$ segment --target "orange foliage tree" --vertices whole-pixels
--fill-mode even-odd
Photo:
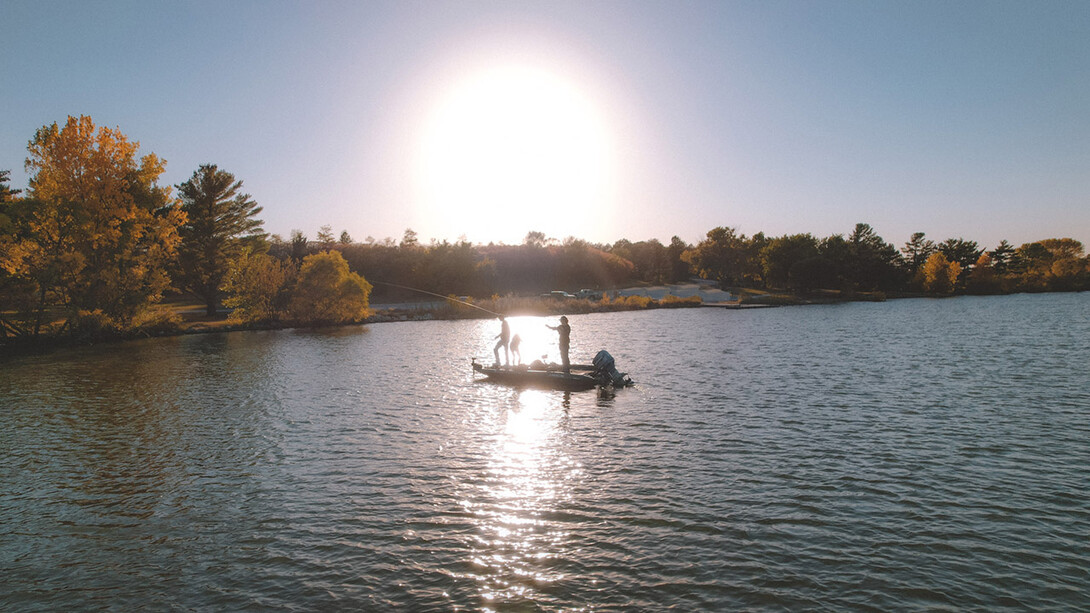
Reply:
[[[266,254],[254,253],[246,253],[232,261],[224,280],[223,291],[229,296],[222,301],[224,305],[233,309],[230,318],[234,321],[249,323],[267,322],[277,320],[280,316],[288,299],[288,289],[296,273],[296,266],[292,261],[284,262]]]
[[[177,229],[185,218],[170,195],[169,188],[156,184],[166,164],[152,153],[137,159],[138,142],[128,140],[120,131],[104,127],[96,129],[90,116],[69,117],[63,128],[55,123],[38,129],[28,146],[27,171],[33,171],[19,238],[5,254],[4,268],[13,274],[25,276],[38,286],[39,313],[50,303],[63,307],[70,323],[82,312],[93,312],[126,327],[143,308],[158,300],[169,283],[166,267],[175,254],[179,239]]]
[[[923,287],[926,292],[938,294],[949,294],[954,291],[962,268],[957,262],[950,262],[942,252],[936,252],[928,258],[920,270],[923,277]]]
[[[328,251],[307,256],[302,263],[290,303],[290,315],[295,321],[311,324],[334,324],[360,321],[369,315],[369,298],[372,287],[363,277],[350,271],[347,261],[338,251]]]

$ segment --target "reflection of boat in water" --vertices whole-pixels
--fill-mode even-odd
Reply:
[[[554,364],[547,364],[537,361],[529,365],[507,366],[488,366],[480,364],[473,357],[472,364],[474,372],[482,374],[491,382],[523,387],[536,387],[569,391],[581,391],[599,387],[624,387],[633,385],[633,381],[627,375],[616,370],[612,356],[603,350],[596,355],[592,364],[570,364],[570,372],[564,372],[561,366]]]

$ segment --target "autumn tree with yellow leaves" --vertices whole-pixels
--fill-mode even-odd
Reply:
[[[362,321],[369,313],[369,298],[372,287],[363,277],[350,271],[347,261],[338,251],[328,251],[307,256],[302,262],[290,305],[290,317],[297,322],[311,324],[332,324]]]
[[[950,262],[942,252],[935,252],[928,258],[920,270],[923,280],[923,287],[926,292],[937,294],[951,294],[956,287],[958,279],[962,269],[961,265],[956,262]]]
[[[250,324],[271,322],[279,319],[290,297],[290,285],[296,274],[296,265],[290,261],[282,261],[270,255],[259,253],[246,253],[232,261],[222,288],[227,297],[223,300],[223,304],[233,310],[230,316],[231,321]]]
[[[169,188],[157,185],[166,163],[151,153],[138,158],[139,143],[130,140],[118,130],[95,126],[90,116],[69,117],[62,127],[55,123],[38,129],[29,143],[25,168],[32,173],[27,192],[0,253],[0,265],[10,277],[34,288],[36,317],[34,335],[40,330],[46,310],[57,309],[69,328],[84,316],[93,316],[126,328],[138,313],[159,299],[170,282],[165,268],[175,253],[179,238],[177,230],[186,217],[171,197]]]

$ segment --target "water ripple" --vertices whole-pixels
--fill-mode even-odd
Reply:
[[[0,435],[0,608],[15,610],[111,609],[517,611],[739,610],[1082,610],[1090,601],[1090,451],[1089,296],[1075,294],[894,302],[735,312],[710,309],[572,316],[574,356],[588,356],[604,346],[641,383],[635,388],[605,396],[514,389],[474,382],[466,357],[488,352],[496,322],[424,322],[322,331],[288,331],[198,336],[89,348],[5,363],[0,390],[8,426]],[[542,323],[518,317],[517,327]]]

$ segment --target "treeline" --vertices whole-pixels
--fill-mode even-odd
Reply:
[[[727,226],[715,228],[693,246],[675,236],[667,246],[655,239],[634,243],[626,239],[610,244],[593,244],[572,237],[561,242],[531,231],[522,245],[473,245],[468,242],[419,244],[414,232],[408,229],[401,241],[310,241],[297,230],[291,242],[272,236],[270,252],[283,260],[325,250],[340,251],[352,269],[377,282],[375,294],[389,300],[418,299],[419,295],[380,283],[385,281],[445,294],[478,296],[587,288],[608,289],[634,284],[664,284],[684,282],[695,276],[716,281],[721,288],[742,288],[786,292],[803,297],[830,294],[847,300],[862,292],[890,295],[939,295],[1090,290],[1090,261],[1081,242],[1068,238],[1043,240],[1015,247],[1005,240],[990,251],[963,237],[936,242],[917,232],[899,248],[883,240],[869,224],[859,223],[848,234],[817,238],[807,233],[770,238],[761,233],[748,237]],[[328,226],[318,236],[333,236]]]
[[[420,244],[412,230],[407,230],[402,240],[396,243],[390,239],[379,242],[371,240],[363,243],[318,241],[310,242],[297,231],[289,243],[273,235],[268,252],[280,259],[297,259],[308,254],[327,250],[340,253],[354,271],[375,282],[375,300],[383,302],[431,300],[410,287],[441,295],[487,297],[498,294],[516,294],[537,293],[559,288],[612,288],[641,278],[633,262],[585,241],[570,238],[563,242],[547,241],[533,231],[522,245],[474,245],[464,241]],[[687,272],[676,277],[650,277],[663,282],[689,278]]]
[[[167,291],[185,291],[201,298],[208,313],[215,313],[221,299],[239,321],[320,324],[359,321],[368,315],[370,284],[352,270],[338,252],[315,253],[296,260],[281,261],[266,254],[269,243],[258,216],[261,210],[233,175],[210,164],[199,167],[188,181],[176,186],[178,197],[157,183],[166,165],[153,154],[137,157],[139,145],[115,129],[96,128],[90,117],[69,117],[63,127],[55,123],[37,130],[28,145],[27,170],[33,172],[25,195],[7,185],[10,171],[0,172],[0,341],[37,340],[44,336],[90,339],[177,330],[181,317],[172,309],[156,308]]]
[[[748,237],[729,227],[714,228],[695,246],[674,237],[668,245],[655,240],[593,244],[572,237],[559,241],[531,231],[521,245],[475,245],[463,241],[422,244],[411,229],[398,241],[368,239],[360,243],[323,225],[314,241],[297,229],[286,239],[265,234],[258,205],[232,174],[213,165],[203,165],[175,190],[157,184],[165,165],[153,153],[137,158],[139,144],[110,128],[96,128],[89,117],[69,117],[65,124],[41,127],[28,144],[27,170],[33,172],[25,193],[10,188],[7,171],[0,171],[0,343],[49,335],[88,338],[176,329],[180,321],[174,310],[157,308],[166,294],[184,292],[199,297],[209,315],[226,305],[235,320],[252,324],[317,324],[359,321],[367,317],[373,288],[375,302],[420,299],[413,288],[441,295],[488,297],[585,288],[608,289],[639,283],[677,283],[696,276],[716,281],[722,287],[785,291],[798,295],[831,294],[847,299],[860,292],[948,294],[1086,290],[1090,285],[1090,274],[1082,243],[1072,239],[1048,239],[1015,247],[1004,241],[990,251],[963,237],[936,242],[917,232],[900,249],[885,241],[867,224],[857,224],[851,233],[820,238],[805,233],[770,238],[761,233]]]
[[[857,292],[881,292],[899,295],[918,293],[936,295],[1060,291],[1079,291],[1090,289],[1090,264],[1081,242],[1068,238],[1043,240],[1014,247],[1005,240],[990,251],[965,238],[952,238],[939,242],[931,241],[921,232],[915,233],[900,249],[888,243],[867,224],[859,223],[846,237],[839,234],[820,239],[806,233],[769,238],[760,233],[752,237],[737,234],[734,229],[721,227],[708,232],[706,239],[681,255],[699,276],[716,280],[723,286],[786,290],[803,296],[830,290],[849,296]]]

